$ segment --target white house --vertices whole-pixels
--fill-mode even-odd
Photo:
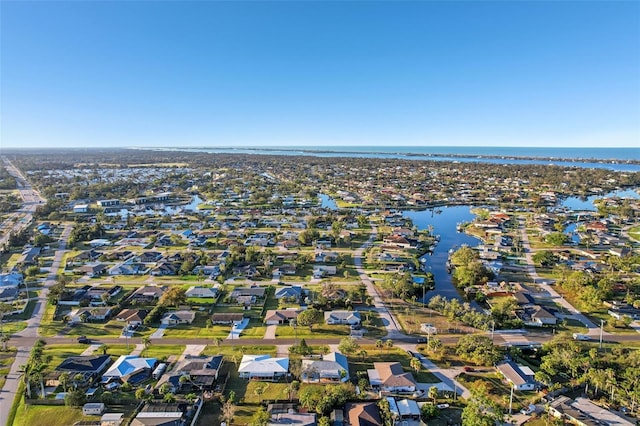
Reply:
[[[321,360],[309,359],[303,359],[301,366],[301,381],[308,383],[334,383],[347,382],[349,379],[349,370],[347,357],[342,354],[335,352],[324,355]]]
[[[288,374],[289,358],[273,358],[269,355],[243,355],[240,365],[238,369],[239,377],[244,379],[261,380],[269,380],[273,381],[285,376]]]
[[[217,298],[218,292],[219,284],[218,287],[214,286],[213,288],[200,286],[191,286],[186,292],[186,296],[192,298]]]
[[[187,324],[191,324],[195,318],[195,312],[190,310],[181,310],[175,311],[168,312],[162,317],[161,322],[163,324],[168,325]]]
[[[357,325],[361,323],[361,318],[359,312],[355,311],[339,310],[329,311],[324,313],[324,318],[326,323],[330,325],[342,324],[351,325]]]
[[[83,406],[82,411],[83,415],[87,416],[94,415],[101,415],[105,411],[106,407],[104,403],[85,403]]]
[[[75,206],[74,204],[73,211],[75,213],[86,213],[88,210],[88,204],[76,204]]]
[[[520,367],[512,361],[504,361],[496,365],[497,370],[501,373],[508,382],[513,386],[515,390],[522,391],[534,390],[536,386],[533,376],[526,375]]]
[[[369,380],[372,387],[384,392],[397,393],[404,393],[415,392],[417,385],[411,373],[404,371],[402,365],[398,362],[374,362],[374,369],[367,370]]]

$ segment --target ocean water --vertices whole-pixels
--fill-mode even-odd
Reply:
[[[640,148],[580,148],[526,147],[466,147],[454,146],[448,147],[440,146],[436,147],[396,146],[392,147],[376,146],[323,147],[319,146],[281,147],[257,147],[182,147],[134,148],[155,150],[245,154],[266,155],[303,155],[323,157],[384,158],[443,161],[478,162],[505,164],[532,164],[570,166],[590,168],[603,168],[619,171],[640,171],[640,165],[628,162],[640,162]]]

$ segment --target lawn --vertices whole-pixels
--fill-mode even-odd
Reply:
[[[164,336],[169,338],[172,337],[197,338],[226,338],[229,334],[231,330],[231,325],[212,325],[207,328],[207,323],[208,315],[204,312],[197,312],[193,323],[189,325],[180,325],[172,326],[166,329]]]
[[[310,331],[308,327],[299,326],[295,328],[287,325],[281,325],[277,327],[276,333],[276,337],[281,338],[293,338],[297,335],[298,338],[339,338],[351,335],[350,334],[350,327],[345,325],[317,325],[313,326],[313,331]]]
[[[202,355],[211,356],[221,354],[229,361],[235,356],[239,362],[243,354],[269,354],[272,356],[276,356],[277,348],[273,345],[256,345],[234,346],[226,346],[222,345],[218,347],[214,345],[208,345],[203,352]]]
[[[412,357],[403,350],[399,348],[384,348],[380,349],[370,345],[363,345],[361,349],[366,351],[364,358],[357,353],[349,357],[350,376],[356,377],[359,371],[360,373],[373,368],[373,362],[400,362],[405,370],[411,372],[419,383],[437,383],[441,381],[438,378],[423,368],[416,374],[415,370],[410,368],[410,361]]]
[[[24,405],[24,400],[22,400],[18,407],[15,419],[12,426],[29,426],[42,424],[46,423],[47,426],[66,426],[71,425],[79,421],[99,421],[100,416],[83,416],[81,408],[72,408],[64,406]],[[42,423],[45,418],[46,422]]]
[[[2,389],[6,380],[5,377],[9,372],[12,364],[15,358],[16,350],[10,350],[6,352],[0,352],[0,389]]]
[[[80,355],[83,351],[87,349],[87,345],[79,344],[48,344],[44,346],[43,359],[52,370],[68,357]]]
[[[143,350],[141,354],[142,357],[155,358],[163,361],[167,359],[168,357],[173,356],[177,357],[181,355],[185,349],[185,345],[173,345],[152,344],[148,348]]]

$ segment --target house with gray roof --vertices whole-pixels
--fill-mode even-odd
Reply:
[[[361,323],[361,318],[359,312],[355,311],[339,310],[332,311],[328,311],[324,313],[324,318],[326,323],[330,325],[357,325]]]
[[[349,369],[347,357],[340,353],[336,352],[332,352],[322,356],[321,360],[313,359],[303,359],[301,366],[301,381],[307,383],[334,383],[347,382],[349,379]]]

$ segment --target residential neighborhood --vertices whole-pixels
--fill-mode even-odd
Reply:
[[[587,168],[589,177],[561,187],[534,184],[539,167],[532,167],[530,179],[506,177],[498,190],[495,179],[455,180],[441,187],[423,180],[419,189],[407,183],[415,173],[425,174],[425,164],[402,163],[403,173],[376,163],[382,174],[370,187],[358,185],[371,177],[367,164],[317,160],[292,164],[285,158],[277,169],[264,159],[248,167],[233,166],[236,157],[222,158],[215,173],[203,168],[197,155],[183,163],[180,156],[169,166],[114,168],[67,166],[47,169],[26,155],[14,161],[25,170],[16,178],[33,183],[48,203],[37,203],[31,226],[3,246],[0,294],[6,377],[0,384],[13,388],[18,409],[36,415],[41,406],[68,415],[71,423],[121,425],[198,424],[419,425],[436,421],[462,425],[464,417],[481,416],[521,424],[549,415],[567,419],[578,418],[569,399],[559,402],[548,395],[584,400],[631,422],[637,414],[634,381],[623,372],[640,367],[634,342],[640,339],[640,292],[637,284],[640,198],[604,195],[639,184],[633,174],[602,175]],[[486,176],[473,165],[439,164],[426,173],[443,181],[459,167]],[[561,198],[585,195],[593,196],[594,210],[575,210],[558,203]],[[446,221],[448,212],[467,208],[463,221]],[[582,361],[565,374],[566,351]],[[90,191],[74,190],[79,179],[86,179]],[[326,166],[321,177],[313,168],[316,161]],[[294,175],[306,177],[295,186],[288,184]],[[596,409],[579,408],[598,421]],[[136,189],[120,194],[121,188],[133,182]],[[401,182],[393,190],[384,179]],[[359,179],[343,179],[345,171]],[[3,156],[4,168],[14,162]]]

